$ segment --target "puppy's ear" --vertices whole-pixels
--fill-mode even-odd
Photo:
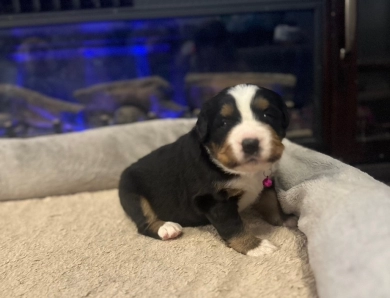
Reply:
[[[204,103],[198,116],[198,119],[196,123],[195,129],[199,138],[199,139],[203,144],[207,140],[211,124],[211,122],[213,118],[213,109],[215,105],[216,100],[215,97],[213,98],[208,100]]]
[[[205,142],[207,138],[208,132],[208,119],[206,114],[204,110],[202,109],[198,116],[198,119],[196,123],[195,129],[199,138],[199,139],[201,142]]]
[[[281,122],[281,130],[279,134],[282,137],[280,138],[284,138],[286,136],[286,132],[290,122],[290,115],[286,104],[283,98],[278,94],[277,97],[277,105],[279,109],[282,113]]]
[[[199,113],[197,122],[195,128],[200,141],[203,143],[207,141],[210,130],[210,128],[218,110],[218,105],[224,98],[229,88],[225,88],[212,98],[203,103],[200,113]]]

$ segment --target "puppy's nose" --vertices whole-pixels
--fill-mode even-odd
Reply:
[[[247,138],[243,140],[242,143],[243,152],[248,155],[252,155],[258,152],[259,148],[259,140],[254,138]]]

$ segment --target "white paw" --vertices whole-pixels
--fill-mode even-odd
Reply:
[[[259,246],[247,252],[247,255],[255,257],[262,256],[272,253],[276,250],[277,250],[277,247],[267,240],[262,240]]]
[[[161,239],[164,240],[172,239],[178,237],[182,232],[182,226],[179,224],[172,222],[165,222],[164,225],[161,226],[158,231],[158,234]]]
[[[298,218],[295,216],[291,216],[289,217],[284,221],[283,226],[289,228],[297,228],[298,224]]]

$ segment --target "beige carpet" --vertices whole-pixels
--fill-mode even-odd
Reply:
[[[262,258],[255,258],[241,255],[226,247],[211,227],[195,228],[185,228],[183,237],[177,240],[163,242],[137,235],[134,226],[124,215],[119,205],[116,190],[32,200],[0,202],[0,297],[163,297],[316,297],[314,280],[308,264],[306,248],[306,238],[298,231],[272,227],[254,218],[249,213],[247,216],[252,228],[278,246],[279,250],[273,254]]]

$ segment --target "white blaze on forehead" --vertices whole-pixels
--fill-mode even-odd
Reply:
[[[228,94],[232,95],[235,100],[235,102],[239,111],[241,115],[242,121],[251,121],[255,120],[253,113],[251,109],[251,103],[256,93],[259,89],[257,86],[252,85],[248,85],[242,84],[243,85],[238,85],[229,89]]]

